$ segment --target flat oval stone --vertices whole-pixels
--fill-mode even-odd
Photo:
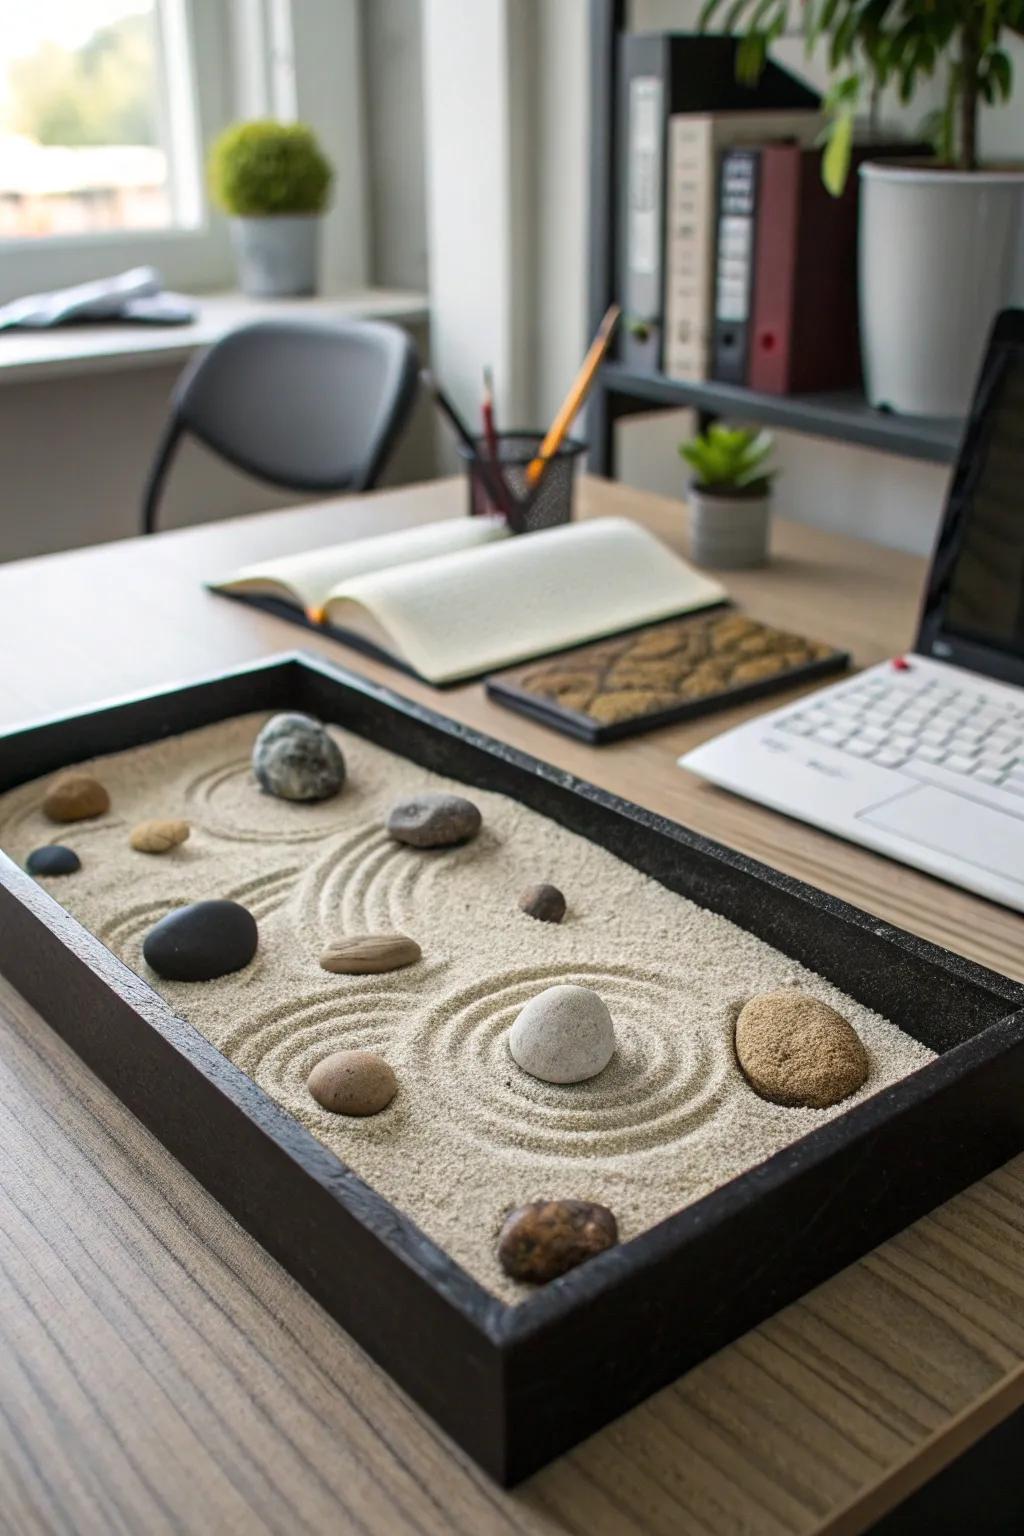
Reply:
[[[389,972],[411,965],[421,958],[421,948],[413,939],[401,934],[347,936],[329,943],[319,958],[322,969],[339,974],[364,974]]]
[[[738,1015],[735,1034],[736,1058],[751,1088],[763,1098],[782,1106],[825,1108],[840,1102],[863,1085],[869,1073],[869,1058],[860,1037],[846,1019],[828,1005],[794,989],[758,995],[748,1001]]]
[[[477,834],[482,824],[481,812],[471,801],[463,797],[443,792],[426,792],[396,803],[389,812],[386,831],[397,841],[419,848],[433,848],[449,846],[467,841]]]
[[[594,1077],[607,1066],[615,1050],[614,1028],[608,1008],[595,991],[577,985],[559,984],[548,988],[529,1001],[518,1016],[509,1034],[509,1048],[514,1060],[526,1072],[544,1082],[560,1084],[578,1083]]]
[[[567,908],[565,897],[554,885],[542,883],[526,888],[519,897],[519,906],[523,912],[539,921],[558,924],[564,918]]]
[[[200,981],[210,980],[240,970],[252,960],[258,945],[258,928],[252,914],[241,904],[229,900],[214,899],[196,902],[171,911],[151,929],[144,940],[143,953],[145,960],[158,975],[169,980]]]
[[[103,785],[90,774],[71,772],[60,776],[49,785],[44,795],[42,807],[45,815],[54,822],[68,823],[104,815],[110,808],[109,794]]]
[[[177,819],[154,819],[142,822],[134,828],[130,835],[130,846],[137,851],[153,854],[162,854],[185,842],[191,833],[188,821]]]
[[[303,713],[282,713],[271,718],[259,732],[253,747],[252,766],[256,779],[264,791],[279,798],[297,802],[312,802],[324,800],[336,794],[344,783],[346,770],[343,755],[321,722]]]
[[[360,1050],[340,1050],[322,1059],[311,1071],[307,1085],[312,1095],[322,1107],[334,1113],[356,1116],[367,1116],[379,1113],[391,1102],[397,1090],[397,1080],[391,1067],[380,1057],[373,1053]]]
[[[31,852],[27,858],[25,868],[32,876],[59,876],[73,873],[81,869],[81,862],[77,854],[70,848],[60,845],[46,845]]]
[[[599,1204],[573,1199],[532,1202],[516,1209],[506,1219],[499,1236],[498,1255],[503,1271],[513,1279],[538,1283],[548,1282],[616,1244],[618,1237],[616,1218],[609,1209]]]

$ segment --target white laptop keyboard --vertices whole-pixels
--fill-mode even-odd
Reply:
[[[915,681],[911,672],[892,672],[892,681],[876,672],[865,674],[863,680],[809,698],[804,706],[774,722],[776,728],[875,763],[878,767],[927,770],[935,769],[1024,797],[1024,708],[967,685],[954,686],[930,677]]]

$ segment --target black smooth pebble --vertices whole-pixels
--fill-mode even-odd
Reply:
[[[46,845],[31,852],[26,861],[26,871],[34,876],[43,875],[51,876],[72,874],[82,867],[78,855],[71,849],[62,845]]]
[[[210,980],[241,969],[253,959],[258,945],[258,931],[255,919],[245,907],[231,900],[215,899],[197,902],[171,911],[148,932],[143,944],[143,954],[146,961],[162,978],[173,980],[196,981]]]

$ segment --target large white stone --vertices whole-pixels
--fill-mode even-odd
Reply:
[[[527,1003],[518,1016],[510,1031],[509,1046],[513,1058],[522,1069],[541,1081],[560,1084],[578,1083],[595,1076],[607,1066],[615,1050],[614,1026],[607,1006],[593,990],[575,985],[563,984],[550,987]]]

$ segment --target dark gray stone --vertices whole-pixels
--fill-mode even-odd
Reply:
[[[252,755],[253,771],[263,791],[280,798],[298,802],[321,801],[331,797],[341,789],[345,779],[345,764],[341,751],[321,723],[310,716],[299,713],[283,713],[275,716],[265,724],[257,736]]]
[[[443,792],[425,792],[396,803],[388,816],[387,829],[390,836],[396,840],[417,848],[433,848],[449,846],[467,841],[476,835],[482,824],[482,815],[473,803],[463,797]]]
[[[72,849],[62,845],[46,845],[31,852],[26,861],[26,871],[34,876],[44,875],[49,876],[67,875],[78,871],[81,867],[80,859]]]
[[[258,928],[252,914],[240,904],[229,900],[215,899],[193,903],[170,912],[149,931],[142,946],[146,963],[163,978],[172,980],[201,981],[214,979],[241,969],[252,960],[258,946]]]

